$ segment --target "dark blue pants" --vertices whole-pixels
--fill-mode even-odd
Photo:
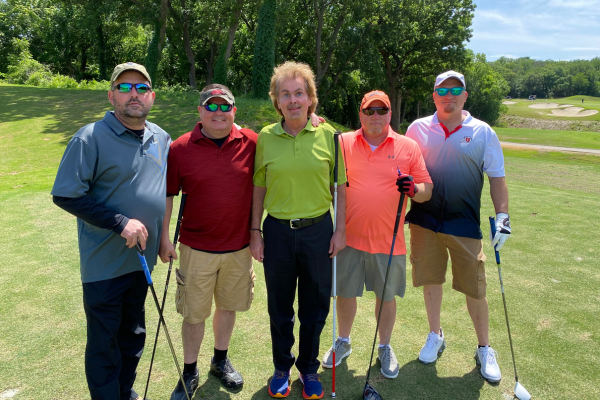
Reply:
[[[137,366],[142,354],[146,335],[144,306],[148,287],[143,271],[131,273],[112,279],[83,284],[83,300],[87,323],[87,341],[85,355],[85,372],[92,400],[127,400],[134,399],[138,396],[133,390]]]
[[[316,373],[320,365],[319,358],[320,336],[329,312],[332,281],[332,261],[328,253],[330,242],[333,232],[332,218],[328,215],[323,221],[308,227],[294,230],[276,221],[270,217],[266,218],[263,225],[265,247],[264,268],[268,300],[274,366],[277,370],[288,371],[294,364],[302,374]],[[291,350],[295,340],[293,331],[295,319],[295,315],[293,306],[298,286],[298,316],[300,321],[299,338],[299,354],[297,360]]]

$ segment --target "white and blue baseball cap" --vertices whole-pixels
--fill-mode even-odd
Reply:
[[[462,84],[465,89],[466,89],[466,85],[464,75],[459,73],[455,71],[450,70],[443,73],[437,76],[435,82],[434,89],[444,82],[446,80],[450,78],[455,78],[459,80]]]

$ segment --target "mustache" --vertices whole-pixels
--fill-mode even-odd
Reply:
[[[136,97],[135,97],[130,99],[124,104],[127,105],[128,105],[134,102],[139,104],[143,105],[145,104]]]

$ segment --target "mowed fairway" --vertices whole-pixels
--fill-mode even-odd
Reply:
[[[600,149],[600,132],[575,131],[557,130],[526,129],[518,128],[498,128],[494,128],[500,140],[509,142],[518,143],[535,144],[551,146],[568,147],[591,149]]]
[[[0,95],[4,104],[0,109],[0,215],[2,259],[0,270],[0,396],[16,389],[15,399],[88,399],[83,362],[86,332],[81,289],[75,218],[54,206],[49,193],[66,143],[78,128],[100,118],[110,107],[104,92],[45,89],[0,85]],[[513,234],[502,250],[503,275],[520,380],[536,399],[600,399],[600,251],[598,211],[600,204],[600,157],[513,150],[505,150]],[[498,351],[503,380],[498,386],[487,383],[480,376],[473,359],[476,341],[463,296],[451,290],[449,273],[442,310],[442,323],[448,347],[436,364],[424,365],[416,360],[428,330],[421,289],[412,288],[409,266],[406,298],[398,300],[398,316],[392,343],[401,366],[397,380],[386,380],[373,365],[372,382],[385,399],[511,399],[514,379],[497,272],[489,242],[485,240],[492,346]],[[273,371],[264,279],[261,264],[255,263],[257,278],[252,310],[238,315],[229,355],[246,380],[240,393],[229,392],[207,373],[214,343],[209,321],[198,364],[202,378],[195,399],[269,399],[266,386]],[[337,398],[360,400],[375,327],[373,312],[374,297],[369,293],[361,298],[352,336],[354,353],[337,368]],[[161,125],[174,138],[191,129],[197,119],[196,100],[188,95],[161,95],[148,119]],[[168,399],[178,377],[166,341],[161,333],[149,394],[150,399]],[[278,119],[268,102],[239,100],[238,118],[255,129]],[[135,389],[143,393],[157,321],[156,309],[149,295],[147,302],[148,343],[138,371]],[[174,309],[175,282],[172,278],[165,317],[181,363],[180,320]],[[487,216],[494,214],[486,183],[481,214],[485,238],[489,227]],[[161,263],[153,273],[157,293],[162,296],[167,267]],[[322,337],[320,353],[324,353],[331,344],[331,315]],[[302,388],[294,368],[291,399],[301,399]],[[321,371],[326,397],[331,395],[331,371]]]
[[[569,105],[587,110],[591,110],[600,111],[600,98],[596,97],[578,95],[564,98],[528,100],[529,99],[516,99],[506,100],[507,103],[515,103],[513,104],[507,104],[508,110],[508,114],[524,117],[546,119],[578,121],[600,121],[600,112],[587,116],[579,116],[575,117],[559,116],[552,115],[552,108],[532,108],[531,105],[537,105],[537,107],[544,107],[555,102],[558,106],[565,105]]]

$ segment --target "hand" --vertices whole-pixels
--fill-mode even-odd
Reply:
[[[346,237],[345,232],[340,231],[342,230],[337,230],[333,235],[330,242],[329,253],[331,258],[335,257],[339,251],[346,247]]]
[[[261,232],[257,231],[251,231],[250,247],[250,251],[254,259],[262,263],[264,259],[264,241],[262,237]]]
[[[507,240],[511,233],[511,226],[509,216],[507,213],[498,213],[496,216],[496,231],[494,237],[490,237],[492,247],[495,246],[495,250],[498,251],[502,248],[505,241]]]
[[[318,127],[320,123],[325,123],[326,121],[325,119],[319,116],[318,116],[314,113],[310,114],[311,124],[314,127]]]
[[[160,241],[159,250],[159,256],[162,262],[165,263],[169,262],[171,257],[175,260],[177,260],[177,254],[174,246],[168,238],[163,237]]]
[[[399,173],[396,184],[398,187],[398,192],[406,194],[409,198],[413,198],[418,191],[418,187],[415,184],[412,175],[403,174]]]
[[[148,233],[144,225],[138,220],[134,219],[130,219],[120,235],[126,239],[126,247],[132,248],[136,246],[139,240],[142,250],[146,250],[146,242],[148,237]]]

